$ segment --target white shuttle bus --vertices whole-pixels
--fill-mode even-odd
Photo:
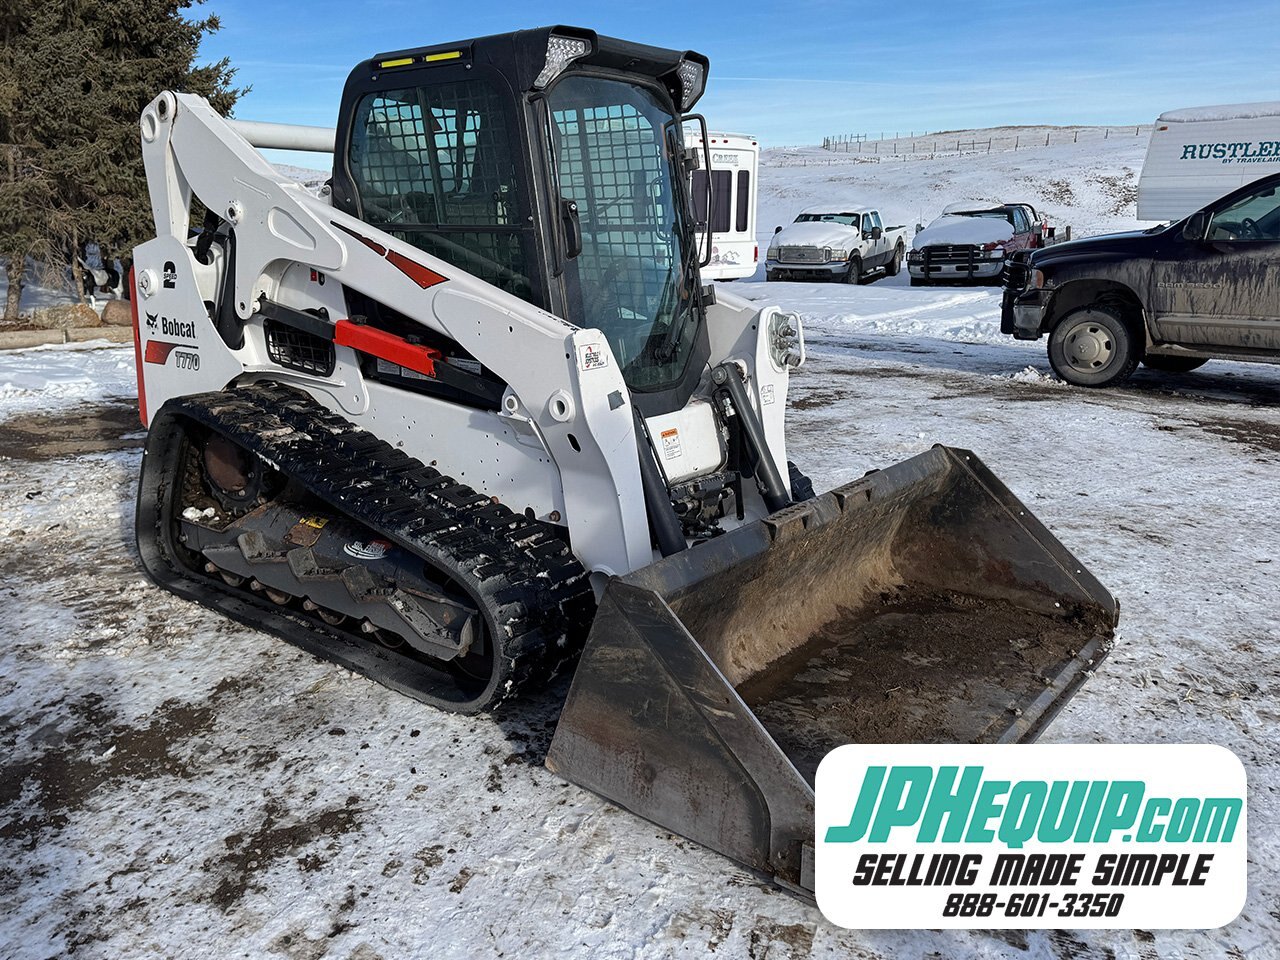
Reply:
[[[1280,172],[1280,101],[1180,109],[1163,113],[1155,123],[1138,185],[1137,215],[1140,220],[1161,221],[1178,220],[1242,186],[1267,175]]]
[[[707,228],[711,231],[712,254],[710,264],[700,272],[705,279],[726,280],[751,277],[757,270],[759,251],[756,235],[756,210],[759,145],[754,137],[731,133],[709,132],[711,202],[707,210],[707,170],[699,169],[693,173],[692,190],[701,243],[705,243]],[[699,132],[686,133],[687,143],[702,152],[702,138]]]

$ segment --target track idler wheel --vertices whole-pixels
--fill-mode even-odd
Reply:
[[[220,434],[212,434],[205,440],[201,454],[201,464],[210,491],[228,511],[242,511],[256,502],[261,493],[263,472],[255,458],[241,447]]]

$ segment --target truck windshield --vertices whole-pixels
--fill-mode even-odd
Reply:
[[[632,390],[660,390],[681,380],[694,348],[700,321],[698,255],[683,174],[678,173],[683,140],[679,124],[653,91],[624,81],[569,74],[549,92],[553,145],[560,196],[575,202],[582,236],[582,253],[566,265],[569,294],[577,309],[571,319],[578,324],[603,330]]]
[[[797,217],[795,222],[833,222],[853,226],[857,226],[861,215],[850,213],[802,213]]]
[[[1013,210],[1005,209],[992,209],[990,210],[960,211],[945,214],[945,216],[974,218],[985,218],[1003,220],[1011,224],[1015,224]]]

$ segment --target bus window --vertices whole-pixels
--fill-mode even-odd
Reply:
[[[746,232],[749,227],[750,191],[750,172],[746,170],[739,170],[737,180],[736,213],[736,232]]]
[[[712,204],[710,230],[714,233],[727,233],[730,229],[730,212],[732,181],[731,172],[726,170],[712,170],[711,174],[712,182]]]

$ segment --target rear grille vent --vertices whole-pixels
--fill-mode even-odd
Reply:
[[[267,318],[264,325],[268,356],[273,362],[283,367],[324,377],[332,375],[335,365],[335,352],[332,342]]]

